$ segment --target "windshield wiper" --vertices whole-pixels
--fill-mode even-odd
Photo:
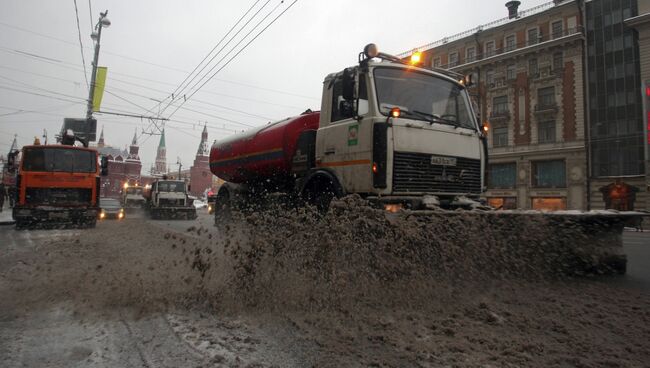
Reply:
[[[423,117],[429,118],[426,120],[431,123],[440,123],[454,126],[456,128],[460,126],[460,124],[458,121],[454,120],[447,119],[435,114],[428,113],[416,110],[411,111]]]

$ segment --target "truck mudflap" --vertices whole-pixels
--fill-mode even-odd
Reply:
[[[526,252],[531,254],[530,260],[531,264],[537,262],[552,263],[559,273],[580,275],[593,274],[626,274],[627,259],[623,249],[623,231],[626,226],[650,215],[650,212],[636,212],[632,211],[622,212],[611,210],[583,211],[563,211],[545,212],[532,210],[472,211],[452,211],[440,210],[404,210],[390,215],[411,217],[415,220],[426,218],[428,223],[453,223],[457,221],[468,221],[495,232],[503,234],[503,238],[497,243],[486,245],[501,248],[506,247],[513,252]]]
[[[186,219],[191,220],[197,218],[197,213],[195,207],[151,207],[149,210],[152,219]]]
[[[16,228],[27,228],[39,226],[46,227],[50,225],[75,225],[91,227],[95,226],[97,217],[100,209],[96,207],[52,207],[48,206],[40,207],[15,206],[12,211],[12,215],[16,223]]]

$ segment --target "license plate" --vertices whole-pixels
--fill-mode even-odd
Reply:
[[[457,162],[457,158],[451,157],[431,156],[431,163],[432,165],[451,166],[456,166]]]
[[[53,213],[49,213],[49,218],[52,219],[64,219],[68,218],[68,213],[64,212],[51,212]]]

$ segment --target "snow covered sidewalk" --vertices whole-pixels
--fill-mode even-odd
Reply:
[[[2,212],[0,212],[0,225],[7,224],[12,224],[13,222],[12,213],[12,209],[7,205],[9,204],[5,203],[2,209]]]

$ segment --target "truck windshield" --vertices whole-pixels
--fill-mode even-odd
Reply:
[[[374,69],[374,77],[379,107],[382,114],[388,116],[391,108],[396,107],[400,108],[403,117],[450,125],[477,130],[474,120],[471,115],[467,95],[459,85],[439,77],[409,70],[383,67]]]
[[[33,147],[31,148],[25,148],[22,160],[22,170],[27,171],[52,172],[65,172],[92,173],[96,172],[97,162],[96,152],[81,149],[44,147]]]
[[[128,189],[127,187],[126,193],[130,195],[142,195],[143,189],[139,187],[129,187]]]
[[[158,189],[159,191],[164,192],[184,192],[185,190],[185,184],[182,182],[159,182]]]

